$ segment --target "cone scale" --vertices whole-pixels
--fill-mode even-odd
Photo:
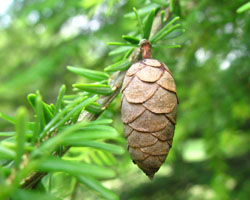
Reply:
[[[123,81],[122,92],[121,112],[125,135],[127,141],[127,145],[130,156],[134,163],[151,179],[155,176],[154,175],[159,169],[164,162],[172,145],[176,121],[177,105],[178,103],[176,91],[176,86],[172,74],[166,65],[155,59],[151,59],[151,44],[146,40],[142,40],[140,45],[143,60],[133,64],[128,70]]]

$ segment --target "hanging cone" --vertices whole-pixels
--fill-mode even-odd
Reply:
[[[127,141],[128,150],[131,158],[136,165],[151,179],[153,179],[154,175],[159,169],[164,162],[172,145],[176,121],[177,105],[177,101],[176,86],[171,73],[166,65],[157,60],[150,58],[151,52],[151,46],[148,41],[144,42],[141,46],[144,59],[132,65],[127,72],[122,87],[122,101],[121,106],[122,120],[124,124],[124,130]]]

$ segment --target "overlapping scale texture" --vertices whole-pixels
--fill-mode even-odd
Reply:
[[[127,145],[130,156],[134,163],[139,166],[149,178],[153,178],[154,174],[158,171],[160,167],[164,162],[172,145],[176,121],[177,105],[177,101],[176,86],[171,73],[166,65],[154,59],[145,59],[132,65],[127,72],[123,83],[122,90],[122,119],[124,126],[125,137],[127,138]]]

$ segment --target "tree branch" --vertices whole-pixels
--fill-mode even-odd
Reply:
[[[111,76],[109,80],[109,85],[114,89],[113,93],[107,96],[101,96],[97,102],[103,107],[106,108],[109,106],[119,93],[121,88],[126,71],[118,71]],[[21,185],[22,188],[28,189],[32,189],[36,188],[36,187],[39,182],[47,173],[35,172],[25,179]],[[158,12],[157,15],[154,20],[151,33],[151,36],[155,34],[161,27],[162,26],[160,12]],[[92,114],[86,111],[83,111],[80,115],[78,119],[78,122],[85,120],[87,120],[91,121],[96,119],[100,114]],[[136,48],[130,56],[129,59],[130,62],[133,63],[141,59],[141,53],[139,48]],[[164,21],[166,21],[169,16],[169,9],[167,8],[163,10],[165,10],[165,14]],[[65,154],[70,148],[71,147],[66,147],[64,151],[61,156]],[[28,163],[27,161],[26,159],[26,163]]]

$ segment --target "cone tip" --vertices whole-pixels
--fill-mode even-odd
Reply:
[[[149,174],[151,175],[147,175],[151,181],[153,180],[154,176],[154,174]]]

